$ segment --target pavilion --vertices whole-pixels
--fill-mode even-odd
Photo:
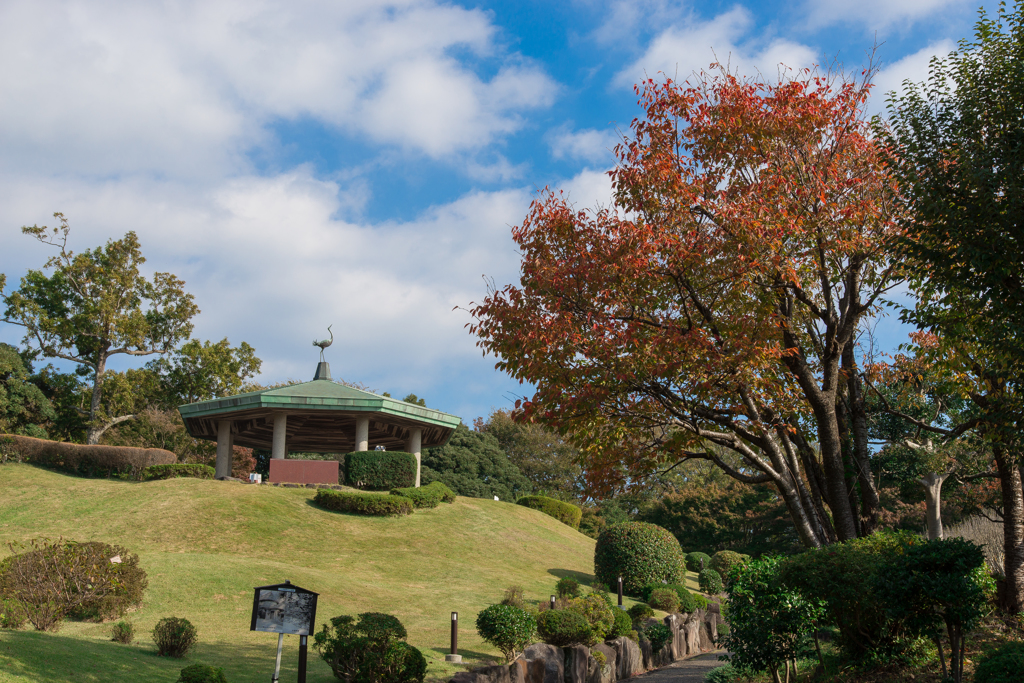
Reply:
[[[445,445],[461,421],[459,417],[357,389],[331,381],[329,363],[320,362],[312,381],[183,405],[178,408],[188,433],[195,438],[217,442],[216,478],[230,477],[232,450],[234,445],[270,450],[272,459],[284,459],[288,451],[339,453],[367,450],[381,446],[388,450],[400,450],[414,454],[417,462],[416,486],[420,485],[421,448]]]

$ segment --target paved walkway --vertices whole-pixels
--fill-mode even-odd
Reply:
[[[629,680],[641,683],[702,683],[705,674],[710,670],[724,664],[717,658],[721,655],[726,654],[725,651],[718,651],[687,659],[677,661],[670,665],[638,676]]]

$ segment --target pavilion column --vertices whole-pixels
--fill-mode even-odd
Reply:
[[[233,436],[231,429],[232,423],[230,420],[219,420],[218,425],[217,452],[215,472],[215,477],[219,479],[223,477],[230,477],[232,470]]]
[[[287,414],[283,412],[274,413],[273,426],[272,455],[272,459],[283,459],[286,457],[287,447],[286,441],[287,437],[286,431],[287,427]]]
[[[406,452],[412,453],[415,457],[416,461],[416,473],[415,486],[420,488],[421,455],[422,428],[411,428],[409,437],[405,442]]]
[[[368,445],[369,417],[356,417],[355,451],[368,451]]]

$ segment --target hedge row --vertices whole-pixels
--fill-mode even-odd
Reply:
[[[164,465],[154,465],[146,468],[143,473],[143,478],[147,480],[162,480],[174,478],[186,478],[213,479],[216,471],[215,468],[208,465],[198,464],[168,464]]]
[[[390,494],[394,496],[402,496],[411,500],[416,508],[435,508],[442,502],[453,503],[456,496],[445,484],[439,481],[435,481],[428,485],[417,487],[396,488],[391,490]]]
[[[416,480],[416,460],[414,454],[396,451],[357,451],[345,455],[345,479],[348,484],[357,488],[378,491],[388,491],[395,488],[412,487]]]
[[[374,516],[398,516],[412,514],[414,507],[413,501],[404,496],[334,491],[330,489],[319,489],[313,500],[316,505],[328,510]]]
[[[544,496],[526,496],[518,499],[517,504],[542,512],[573,528],[578,530],[582,514],[582,510],[578,506]]]
[[[13,450],[22,461],[86,476],[108,476],[120,474],[140,479],[148,466],[176,463],[177,456],[168,450],[65,443],[17,435],[1,435],[7,444],[5,450]]]

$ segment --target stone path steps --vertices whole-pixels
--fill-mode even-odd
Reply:
[[[712,669],[725,664],[717,658],[726,652],[720,651],[704,654],[693,658],[677,661],[669,665],[635,677],[629,680],[641,683],[702,683],[706,673]]]

